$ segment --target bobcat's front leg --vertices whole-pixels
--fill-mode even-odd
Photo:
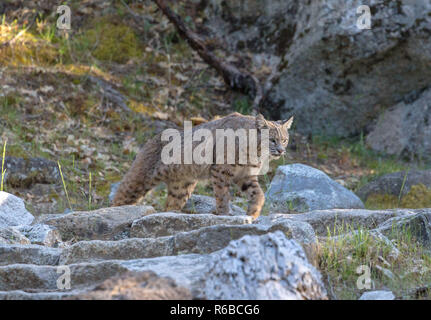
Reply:
[[[230,211],[229,208],[230,196],[229,187],[231,182],[232,174],[229,169],[225,166],[214,166],[211,170],[211,178],[213,186],[214,195],[216,200],[216,215],[229,215]]]
[[[246,192],[249,203],[247,213],[247,215],[252,216],[255,221],[259,216],[265,201],[265,197],[263,192],[259,184],[257,176],[251,176],[241,180],[238,184],[242,191]]]

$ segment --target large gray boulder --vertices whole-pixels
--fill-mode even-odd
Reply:
[[[123,206],[119,207],[114,207],[98,209],[99,210],[74,212],[57,215],[44,215],[38,218],[38,222],[52,226],[56,228],[60,233],[63,241],[74,239],[76,240],[87,239],[101,239],[105,240],[112,239],[123,239],[129,237],[130,228],[134,220],[138,219],[155,212],[154,208],[150,206]]]
[[[5,157],[5,167],[6,171],[5,178],[5,183],[16,188],[28,188],[32,185],[37,183],[46,184],[55,184],[61,181],[57,163],[43,158],[30,158],[26,159],[9,156]]]
[[[11,194],[1,191],[0,192],[0,227],[18,226],[23,225],[27,225],[31,224],[34,219],[33,215],[26,210],[25,205],[23,200]]]
[[[298,132],[330,135],[347,136],[360,133],[386,108],[394,105],[408,95],[431,85],[431,43],[428,38],[431,31],[431,3],[427,0],[404,0],[394,1],[372,0],[365,2],[358,0],[347,1],[343,0],[320,1],[266,0],[235,1],[209,0],[206,9],[206,25],[230,50],[254,52],[254,64],[257,70],[262,59],[276,70],[269,84],[270,88],[263,105],[274,119],[286,119],[294,113]],[[372,29],[361,29],[357,27],[358,18],[357,9],[364,4],[370,5]]]
[[[377,123],[366,139],[366,143],[374,150],[398,156],[405,156],[411,158],[416,157],[422,159],[431,160],[431,90],[428,89],[413,99],[402,101],[384,112],[379,118]]]
[[[321,209],[346,208],[364,208],[363,203],[355,194],[334,181],[321,171],[305,165],[299,164],[279,166],[266,194],[266,201],[269,205],[271,212],[289,213],[294,212],[304,212]]]
[[[204,294],[207,299],[226,300],[230,299],[261,300],[271,299],[284,300],[298,300],[327,299],[326,292],[319,272],[309,263],[301,246],[293,240],[289,240],[281,231],[259,236],[247,236],[232,242],[216,256],[211,262],[205,278]]]

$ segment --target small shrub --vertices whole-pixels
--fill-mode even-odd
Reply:
[[[125,25],[119,25],[109,21],[106,17],[96,22],[93,28],[88,29],[80,38],[79,36],[77,40],[82,45],[84,49],[90,49],[93,57],[97,58],[98,60],[111,62],[111,61],[122,64],[127,62],[129,59],[140,56],[142,51],[141,50],[138,43],[138,39],[132,29]]]

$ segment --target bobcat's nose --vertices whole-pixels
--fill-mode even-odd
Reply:
[[[285,149],[283,147],[279,146],[277,148],[277,153],[278,151],[279,155],[284,155],[285,153]]]

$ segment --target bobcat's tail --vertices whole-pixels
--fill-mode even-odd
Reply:
[[[154,174],[157,164],[160,160],[159,146],[156,139],[151,139],[146,143],[142,149],[137,155],[130,169],[123,178],[112,202],[112,206],[130,205],[135,203],[151,189],[155,186],[156,182],[154,179]]]

